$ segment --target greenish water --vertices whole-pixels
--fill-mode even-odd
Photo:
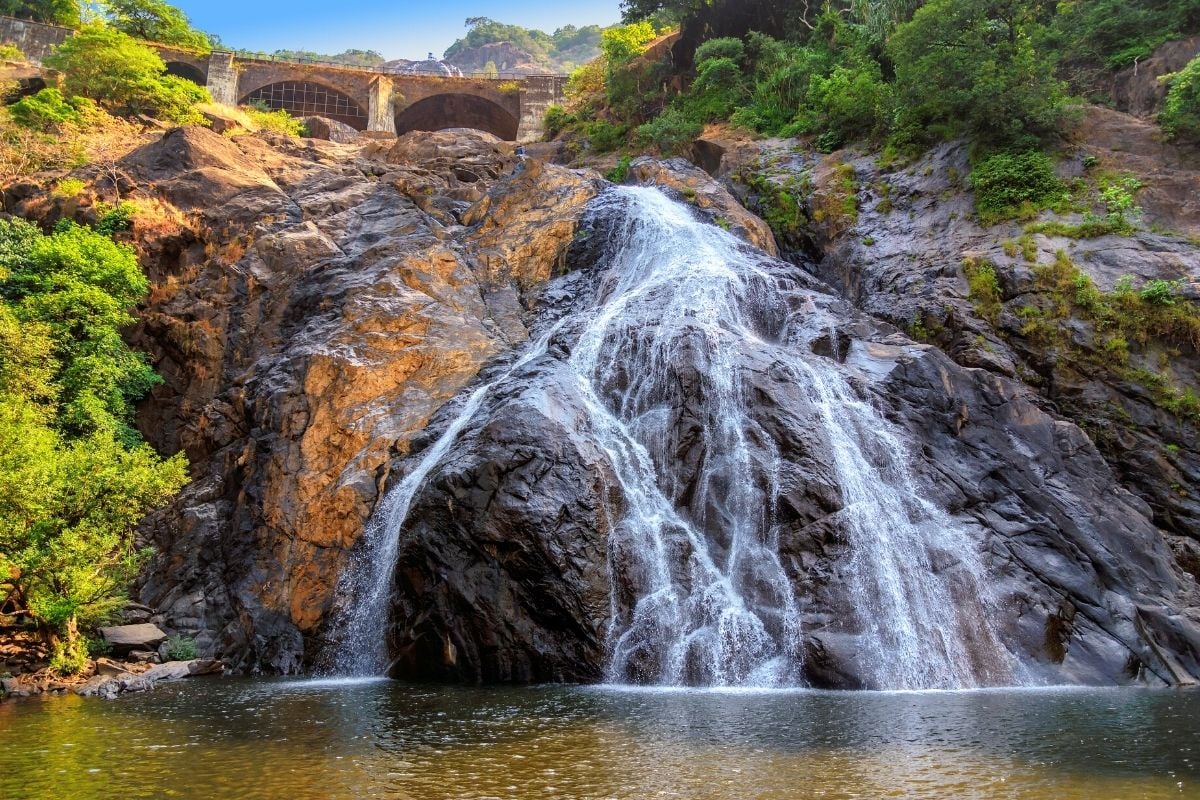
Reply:
[[[0,703],[0,798],[281,798],[288,800],[315,798],[737,798],[1006,798],[1074,800],[1200,797],[1200,692],[1166,690],[1054,690],[888,693],[640,691],[599,688],[460,689],[416,687],[390,682],[308,682],[238,679],[197,679],[114,701],[63,697]]]

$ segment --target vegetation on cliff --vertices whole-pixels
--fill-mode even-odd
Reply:
[[[133,322],[132,310],[149,288],[132,249],[99,232],[64,221],[48,236],[28,222],[0,220],[0,443],[0,594],[32,616],[56,645],[54,667],[64,674],[80,670],[88,657],[81,629],[107,621],[124,603],[126,587],[147,554],[134,543],[133,530],[147,512],[169,500],[186,481],[186,462],[181,454],[164,460],[146,445],[132,425],[133,404],[159,380],[142,355],[131,350],[121,339],[121,330]]]
[[[507,44],[526,57],[530,64],[538,65],[550,72],[567,72],[595,58],[598,52],[602,29],[597,24],[580,27],[567,25],[549,34],[544,31],[501,23],[486,17],[473,17],[466,20],[467,34],[450,45],[443,54],[446,60],[468,69],[477,66],[486,66],[488,46]],[[484,65],[475,64],[482,58]]]

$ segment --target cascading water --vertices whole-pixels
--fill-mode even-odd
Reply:
[[[596,302],[561,319],[502,376],[474,390],[446,430],[386,498],[342,587],[352,597],[341,625],[342,672],[379,673],[387,664],[384,642],[398,540],[415,496],[495,388],[540,358],[562,358],[547,351],[551,336],[575,339],[565,360],[594,441],[610,462],[622,496],[607,543],[612,602],[607,680],[672,685],[796,686],[804,681],[802,616],[794,566],[784,565],[776,509],[783,457],[770,430],[754,416],[751,354],[804,389],[812,417],[798,424],[815,425],[841,495],[835,523],[850,548],[843,569],[869,685],[884,688],[946,688],[1010,682],[1010,657],[989,626],[987,592],[976,544],[950,517],[922,497],[899,432],[850,388],[836,360],[813,354],[813,341],[826,332],[811,294],[782,276],[781,266],[652,188],[620,188],[604,194],[594,211],[616,218]]]

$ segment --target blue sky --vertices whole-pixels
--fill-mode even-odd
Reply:
[[[464,22],[467,17],[481,16],[550,32],[563,25],[612,24],[620,19],[619,0],[512,0],[506,3],[495,0],[305,0],[172,0],[173,4],[183,9],[197,28],[219,35],[228,46],[266,51],[278,49],[305,49],[333,54],[349,48],[375,49],[389,58],[423,58],[430,50],[440,56],[442,51],[465,32]]]

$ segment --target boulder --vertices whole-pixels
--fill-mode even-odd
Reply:
[[[255,132],[260,128],[245,112],[235,107],[214,103],[205,103],[196,105],[196,109],[210,124],[211,128],[215,133],[222,134],[235,131]]]
[[[156,647],[167,639],[167,634],[153,624],[142,623],[140,624],[126,625],[100,628],[101,636],[113,646],[114,652],[124,653],[134,650],[143,650]]]
[[[306,137],[342,143],[350,143],[360,139],[360,132],[349,125],[329,118],[318,116],[309,116],[302,119],[306,129]]]

